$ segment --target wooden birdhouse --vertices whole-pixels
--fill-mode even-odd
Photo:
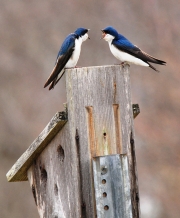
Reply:
[[[132,107],[129,71],[128,66],[99,66],[93,67],[69,69],[65,72],[66,80],[67,106],[64,112],[57,112],[45,128],[29,147],[16,162],[7,174],[7,178],[9,182],[23,181],[29,181],[37,209],[41,218],[96,218],[116,218],[121,217],[126,218],[139,218],[139,196],[137,178],[133,121],[133,117],[139,113],[137,107]]]

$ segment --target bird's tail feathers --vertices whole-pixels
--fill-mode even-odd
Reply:
[[[156,71],[157,72],[161,72],[157,70],[154,66],[149,63],[148,62],[149,67]]]
[[[66,69],[62,70],[60,74],[52,81],[49,87],[49,90],[53,89],[56,84],[57,84],[64,74],[65,72],[65,70]]]
[[[57,62],[52,71],[44,86],[45,89],[51,82],[52,82],[57,79],[57,75],[59,77],[58,75],[60,71],[62,71],[63,68],[62,67],[59,63],[58,65],[58,62]]]
[[[57,67],[56,66],[58,65],[55,65],[51,73],[44,86],[45,89],[51,82],[51,86],[53,82],[55,79],[56,81],[57,73],[58,75]]]
[[[144,52],[143,52],[148,58],[149,60],[146,61],[149,62],[162,65],[166,65],[166,62],[158,59],[152,56],[151,56],[148,54]],[[148,62],[148,64],[149,64],[149,63]],[[153,67],[153,69],[154,69],[154,68]]]
[[[52,81],[49,87],[49,90],[53,89],[55,85],[55,81],[56,80]]]

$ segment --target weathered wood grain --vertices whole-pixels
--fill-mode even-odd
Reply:
[[[134,137],[133,116],[131,98],[130,80],[128,66],[98,66],[96,67],[78,68],[66,70],[66,83],[68,116],[68,122],[60,120],[57,113],[50,123],[24,154],[20,158],[7,174],[8,181],[25,181],[28,177],[34,198],[36,204],[41,218],[53,217],[54,218],[95,218],[97,215],[97,206],[95,198],[94,185],[94,177],[92,163],[92,159],[98,156],[122,154],[127,154],[130,183],[132,218],[139,218],[139,198],[136,163]]]
[[[128,66],[103,66],[99,67],[91,67],[74,69],[66,71],[66,85],[67,93],[68,115],[68,122],[70,126],[70,134],[72,146],[76,145],[75,137],[77,129],[78,131],[80,154],[80,171],[82,176],[81,181],[82,192],[81,201],[84,206],[85,204],[85,217],[96,217],[96,208],[94,194],[94,190],[92,166],[92,157],[99,156],[117,154],[122,153],[128,156],[129,171],[131,183],[131,197],[133,209],[133,217],[139,217],[139,197],[137,181],[137,174],[134,144],[131,143],[134,137],[132,105],[131,100],[130,78],[128,68]]]
[[[79,181],[79,169],[77,152],[76,147],[71,145],[71,140],[69,136],[69,124],[68,121],[63,128],[42,152],[40,156],[36,158],[36,159],[31,166],[28,171],[28,178],[35,200],[38,211],[41,218],[80,218],[81,216],[80,192]]]
[[[27,172],[28,168],[32,165],[33,161],[40,155],[43,150],[49,143],[54,137],[62,128],[67,121],[62,121],[60,118],[60,112],[57,112],[54,117],[53,117],[49,123],[36,139],[34,141],[30,146],[17,161],[8,172],[6,175],[9,182],[22,181],[27,181]]]

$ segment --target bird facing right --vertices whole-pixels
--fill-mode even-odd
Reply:
[[[88,39],[88,33],[89,29],[82,28],[78,28],[75,32],[68,35],[65,39],[61,47],[57,57],[55,65],[52,72],[46,82],[44,86],[44,88],[48,86],[49,84],[49,90],[53,89],[55,85],[56,85],[63,75],[65,71],[65,69],[75,67],[78,61],[80,55],[82,43]]]
[[[121,64],[128,63],[126,64],[132,63],[137,65],[146,66],[150,67],[151,68],[156,71],[158,71],[154,66],[149,63],[153,63],[162,65],[166,65],[166,62],[153,57],[149,55],[136,46],[132,44],[129,40],[122,35],[118,33],[116,29],[115,29],[111,26],[109,26],[102,30],[102,37],[104,40],[108,42],[110,49],[112,53],[116,58],[122,62]]]

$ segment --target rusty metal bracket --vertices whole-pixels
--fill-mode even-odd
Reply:
[[[127,155],[123,154],[117,155],[110,155],[98,157],[94,157],[93,160],[94,185],[95,190],[96,206],[97,218],[132,218],[132,207],[131,200],[130,185],[130,181],[128,171],[128,164]]]

